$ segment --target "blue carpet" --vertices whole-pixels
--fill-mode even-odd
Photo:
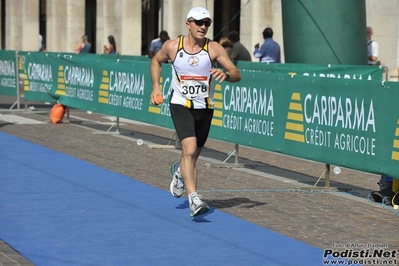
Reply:
[[[322,250],[245,221],[212,208],[209,214],[190,219],[187,198],[175,199],[168,192],[64,154],[0,132],[0,238],[36,265],[209,265],[322,265]]]

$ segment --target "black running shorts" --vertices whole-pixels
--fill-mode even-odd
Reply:
[[[184,106],[176,104],[170,104],[170,111],[173,122],[178,136],[180,141],[188,137],[197,137],[197,147],[203,147],[208,137],[208,135],[210,130],[214,109],[189,109]]]

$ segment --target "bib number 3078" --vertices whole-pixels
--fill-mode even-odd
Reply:
[[[190,99],[201,98],[205,98],[209,96],[209,85],[206,76],[181,76],[181,85],[180,89],[181,93],[187,98]]]

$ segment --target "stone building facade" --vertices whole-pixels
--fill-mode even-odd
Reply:
[[[1,18],[0,23],[2,48],[8,50],[39,51],[38,36],[41,32],[47,51],[54,52],[73,52],[73,48],[81,39],[82,35],[87,34],[94,47],[95,53],[102,53],[104,45],[108,44],[107,37],[112,34],[117,42],[118,53],[126,55],[144,55],[152,39],[156,38],[159,31],[166,30],[172,39],[186,33],[185,20],[188,10],[194,6],[204,6],[213,14],[214,22],[208,32],[208,37],[217,40],[222,36],[226,36],[230,30],[239,30],[241,41],[252,54],[254,44],[263,42],[262,32],[265,27],[272,27],[274,31],[274,38],[282,47],[282,59],[284,63],[284,46],[282,28],[281,0],[1,0]],[[399,67],[399,2],[395,0],[366,0],[367,24],[374,28],[374,39],[380,44],[380,59],[383,65],[393,69]]]

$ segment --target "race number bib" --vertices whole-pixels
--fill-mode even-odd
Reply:
[[[179,89],[182,94],[188,99],[190,99],[205,98],[209,96],[209,88],[208,77],[204,76],[186,76],[182,75],[181,77],[180,75],[180,87]]]

